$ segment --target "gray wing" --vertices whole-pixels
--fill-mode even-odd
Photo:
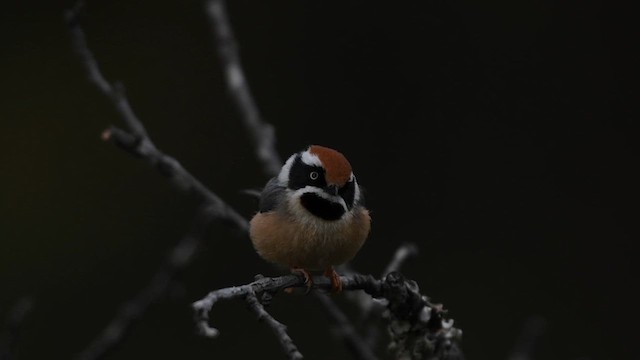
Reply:
[[[285,187],[279,184],[276,176],[267,182],[261,193],[259,204],[259,212],[267,212],[272,210],[276,208],[280,202],[284,195]]]

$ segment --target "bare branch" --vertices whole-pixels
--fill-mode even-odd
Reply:
[[[206,4],[206,11],[209,17],[213,32],[215,36],[219,55],[223,66],[227,85],[237,109],[240,113],[242,120],[256,147],[257,158],[261,161],[264,172],[269,176],[274,176],[279,172],[282,162],[275,148],[275,132],[272,125],[263,121],[258,108],[252,96],[242,68],[238,47],[227,13],[225,2],[221,0],[209,0]]]
[[[103,76],[93,55],[87,46],[85,36],[78,22],[79,5],[67,13],[75,51],[82,61],[90,81],[105,95],[109,98],[129,129],[129,132],[112,126],[103,133],[103,140],[112,142],[122,149],[145,160],[183,190],[194,193],[208,205],[209,219],[215,216],[226,220],[242,230],[248,231],[247,221],[182,167],[177,160],[164,154],[155,147],[142,124],[132,110],[121,86],[112,85]],[[207,7],[220,45],[219,51],[224,64],[227,81],[244,121],[256,144],[258,157],[262,161],[266,174],[275,175],[282,164],[274,148],[275,137],[272,126],[262,122],[241,69],[237,47],[221,0],[210,0]],[[442,317],[444,311],[437,305],[429,304],[425,296],[412,296],[420,300],[411,309],[421,309],[417,318],[411,311],[392,311],[390,329],[396,354],[401,357],[411,354],[428,352],[437,355],[462,354],[456,353],[457,345],[451,341],[459,337],[460,332]],[[294,284],[261,289],[255,286],[260,280],[246,286],[229,288],[229,292],[211,294],[193,305],[200,317],[198,323],[202,334],[215,337],[217,330],[207,325],[208,312],[218,299],[244,296],[253,311],[271,327],[278,337],[289,357],[295,359],[301,357],[283,325],[268,314],[258,300],[258,294],[265,295],[272,294],[285,287],[302,286],[301,278],[293,276]],[[165,290],[172,272],[160,271],[148,286],[124,308],[98,339],[82,354],[103,354],[119,341],[131,323],[144,312],[146,306]],[[396,287],[387,296],[377,295],[381,290],[367,287],[382,287],[395,277],[390,275],[376,283],[369,281],[357,281],[367,277],[355,274],[347,278],[343,277],[343,285],[348,291],[350,279],[363,286],[358,288],[364,290],[372,296],[387,299],[388,308],[392,310],[392,304],[403,304],[389,299],[408,294],[407,286],[417,289],[415,283],[402,281],[404,287]],[[174,271],[187,263],[196,249],[190,241],[191,246],[176,246],[168,263]],[[337,321],[345,321],[346,317],[339,317],[341,311],[326,297],[325,306],[329,310],[335,310],[334,317]],[[316,287],[325,289],[329,287],[328,280],[316,281]],[[411,332],[406,331],[404,324],[408,322]],[[406,255],[397,258],[396,262],[401,263]],[[424,323],[421,327],[415,319]],[[437,358],[461,358],[437,356]],[[399,265],[389,266],[392,270]]]
[[[220,331],[208,325],[209,313],[214,304],[221,300],[229,300],[245,296],[250,292],[257,293],[264,293],[271,294],[285,288],[292,287],[300,282],[299,276],[291,275],[275,278],[269,278],[261,277],[253,283],[241,286],[236,286],[213,291],[203,298],[193,303],[192,306],[195,312],[195,318],[200,334],[209,337],[217,337]]]
[[[9,360],[15,358],[15,350],[22,324],[27,315],[32,311],[34,302],[31,297],[23,297],[18,300],[8,312],[6,322],[2,333],[0,333],[0,360]]]
[[[126,97],[119,87],[112,86],[103,76],[93,54],[87,45],[85,35],[80,25],[78,16],[82,6],[78,5],[67,12],[66,17],[72,37],[72,44],[75,51],[78,55],[87,73],[89,79],[104,95],[111,99],[116,109],[129,128],[129,132],[113,126],[102,133],[102,139],[113,143],[131,154],[141,158],[169,179],[182,190],[193,193],[216,210],[216,216],[221,219],[227,220],[243,230],[248,229],[248,222],[243,217],[230,207],[217,195],[211,191],[191,174],[174,158],[165,154],[154,145],[141,122],[135,115]]]
[[[462,359],[462,355],[457,346],[457,342],[461,336],[461,331],[453,327],[453,321],[445,318],[446,312],[440,304],[431,303],[427,297],[420,294],[417,284],[411,280],[407,280],[398,272],[393,272],[379,280],[369,275],[353,274],[349,276],[340,276],[344,291],[362,290],[374,298],[384,298],[387,302],[389,329],[392,342],[391,347],[398,359]],[[237,287],[224,288],[210,293],[202,299],[193,303],[195,318],[201,333],[206,336],[214,337],[218,335],[218,330],[208,325],[209,313],[218,300],[227,300],[246,296],[251,294],[272,296],[286,288],[306,286],[303,277],[293,274],[274,278],[261,278],[249,284]],[[327,278],[316,275],[313,279],[314,288],[329,291],[331,284]]]
[[[211,207],[205,207],[199,210],[189,231],[169,253],[163,266],[156,273],[148,284],[134,297],[124,304],[116,315],[96,338],[80,353],[75,358],[79,360],[88,360],[101,358],[116,346],[123,338],[137,319],[141,318],[151,304],[166,294],[169,287],[179,271],[189,264],[200,246],[210,223],[214,218]]]
[[[174,158],[165,154],[154,146],[148,137],[140,140],[129,133],[116,127],[111,127],[103,133],[102,138],[107,141],[111,142],[123,150],[135,156],[140,157],[164,176],[171,180],[178,188],[189,193],[193,193],[205,203],[215,210],[212,214],[218,219],[227,221],[242,231],[248,231],[248,221],[234,209],[228,205],[216,194],[210,190],[189,172]]]
[[[84,10],[84,2],[78,1],[75,6],[65,13],[65,17],[70,30],[73,48],[83,65],[87,74],[89,81],[95,85],[103,94],[109,98],[135,137],[142,138],[147,138],[146,130],[133,111],[127,99],[124,95],[124,90],[122,86],[114,86],[105,79],[101,71],[93,54],[87,46],[85,34],[80,25],[80,12]]]
[[[289,359],[298,360],[303,358],[301,354],[286,331],[286,326],[279,322],[268,313],[258,299],[254,291],[250,288],[245,299],[251,309],[257,316],[258,320],[264,321],[272,330],[277,336],[283,349],[287,355]]]
[[[177,160],[163,153],[153,144],[144,127],[134,113],[120,87],[111,85],[103,76],[95,59],[86,42],[86,38],[79,22],[79,15],[83,5],[79,3],[65,14],[72,37],[72,44],[86,71],[89,79],[103,94],[109,98],[129,129],[129,132],[113,126],[102,133],[102,139],[113,143],[127,152],[143,159],[182,190],[194,194],[202,200],[205,205],[196,218],[191,232],[184,237],[172,250],[163,268],[157,272],[148,285],[137,295],[123,306],[117,315],[77,358],[82,359],[95,359],[101,357],[119,343],[135,320],[142,316],[150,304],[164,294],[177,271],[189,263],[199,245],[210,220],[217,218],[226,220],[245,232],[248,228],[248,223],[243,217],[230,207],[218,196],[207,188],[184,168]]]

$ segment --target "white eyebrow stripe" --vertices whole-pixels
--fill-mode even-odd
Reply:
[[[355,176],[352,171],[350,178],[350,181],[353,181],[354,187],[354,204],[357,204],[359,201],[361,196],[360,192],[360,188],[357,181]]]
[[[304,151],[301,155],[301,158],[304,163],[311,166],[318,166],[322,167],[322,164],[320,160],[317,156],[313,154],[308,151]]]
[[[281,170],[278,176],[278,182],[284,186],[288,185],[288,182],[290,171],[297,154],[292,154],[287,160],[281,169]]]

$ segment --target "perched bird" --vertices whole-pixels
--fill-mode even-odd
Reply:
[[[311,271],[324,271],[323,275],[329,278],[334,292],[341,292],[342,284],[334,266],[342,264],[352,259],[360,249],[370,232],[370,212],[364,207],[362,194],[349,162],[343,154],[333,149],[317,145],[312,145],[307,148],[290,156],[281,169],[278,175],[270,179],[260,193],[259,210],[250,220],[250,235],[254,248],[261,257],[269,262],[288,267],[293,272],[299,272],[304,275],[308,290],[312,285]]]

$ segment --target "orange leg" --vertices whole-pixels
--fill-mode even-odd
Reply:
[[[291,271],[301,273],[304,277],[304,283],[306,284],[307,288],[305,294],[309,293],[309,292],[313,286],[313,280],[311,275],[306,269],[302,268],[297,268],[293,267],[295,268],[291,268]],[[293,290],[289,290],[285,289],[289,294]]]
[[[324,276],[329,278],[331,282],[332,288],[331,287],[331,292],[336,293],[340,293],[342,290],[342,283],[339,275],[335,270],[333,267],[330,267],[325,269],[323,274]]]

